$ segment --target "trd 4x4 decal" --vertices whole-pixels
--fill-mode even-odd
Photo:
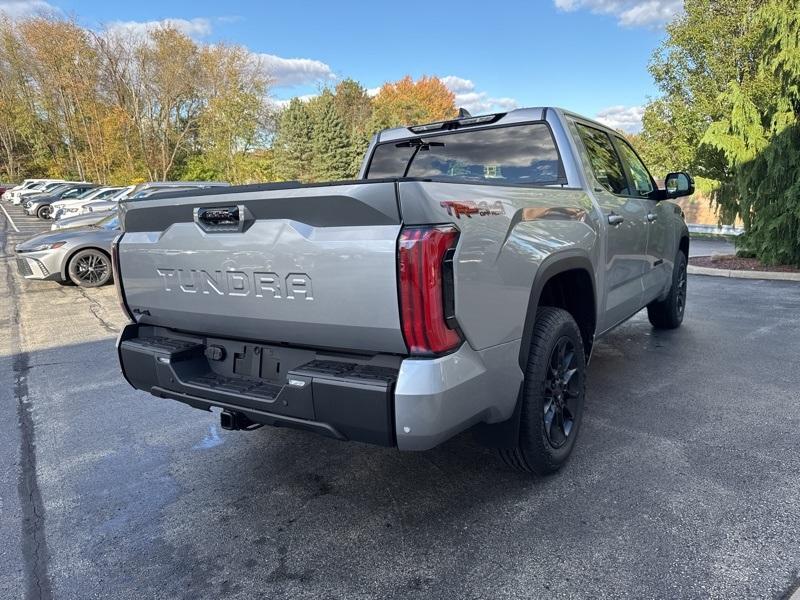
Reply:
[[[473,215],[484,216],[501,216],[505,214],[502,202],[498,201],[491,204],[485,201],[477,201],[468,200],[464,201],[443,201],[439,204],[446,209],[449,216],[454,216],[460,219],[463,214],[469,218]]]

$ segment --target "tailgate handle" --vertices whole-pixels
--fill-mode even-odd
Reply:
[[[194,221],[203,230],[209,232],[241,232],[251,223],[253,219],[248,209],[243,205],[236,206],[216,207],[196,207],[194,210]]]

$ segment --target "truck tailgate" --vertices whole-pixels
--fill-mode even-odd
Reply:
[[[262,186],[186,196],[127,202],[121,211],[125,233],[118,244],[120,279],[127,304],[139,324],[158,325],[188,332],[273,343],[369,352],[406,353],[399,320],[396,255],[400,221],[394,182],[367,182],[318,186]]]

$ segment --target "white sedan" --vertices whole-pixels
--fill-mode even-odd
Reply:
[[[118,187],[110,187],[106,186],[88,190],[77,197],[55,202],[51,205],[51,214],[53,219],[56,220],[79,214],[81,209],[84,205],[97,200],[107,199],[115,195],[124,188]]]

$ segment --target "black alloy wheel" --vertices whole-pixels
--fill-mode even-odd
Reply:
[[[687,266],[685,261],[679,261],[678,274],[676,292],[676,310],[679,318],[682,321],[686,305],[687,287],[687,283],[688,279],[687,274]]]
[[[111,279],[111,268],[110,261],[107,255],[98,250],[92,249],[79,251],[70,261],[68,271],[70,280],[77,285],[83,287],[98,287],[108,283]]]
[[[543,306],[538,309],[524,373],[525,378],[519,399],[519,430],[508,446],[501,447],[500,454],[503,460],[514,469],[541,476],[545,476],[556,472],[566,463],[575,445],[582,421],[585,398],[586,362],[587,358],[580,329],[572,314],[562,308]]]
[[[579,378],[575,376],[578,371],[578,363],[575,347],[571,339],[565,336],[558,340],[552,351],[549,362],[547,376],[545,383],[544,422],[545,432],[549,442],[553,448],[560,448],[566,443],[573,430],[581,391],[578,382]]]
[[[658,329],[677,329],[682,323],[687,303],[687,284],[688,280],[687,269],[687,259],[683,251],[679,251],[674,262],[671,287],[665,299],[651,302],[647,307],[648,317],[652,325]]]

